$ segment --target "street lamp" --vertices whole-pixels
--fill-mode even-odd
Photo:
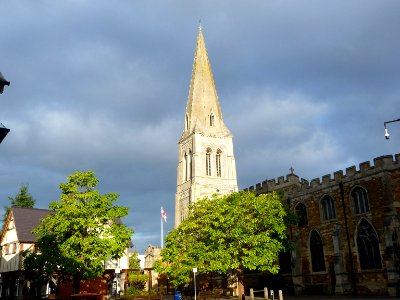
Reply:
[[[385,132],[384,137],[385,135],[386,140],[388,140],[390,135],[389,134],[389,133],[387,129],[386,124],[395,122],[400,121],[400,119],[395,119],[397,120],[393,120],[384,122],[384,128]]]
[[[194,300],[196,300],[196,293],[197,295],[196,288],[196,276],[197,268],[193,268],[194,280]]]
[[[2,94],[4,90],[4,86],[6,85],[9,86],[10,84],[10,82],[5,79],[1,72],[0,73],[0,94]]]
[[[116,291],[116,297],[119,298],[119,280],[120,268],[115,268],[116,282],[116,288],[115,293]]]
[[[0,144],[11,129],[6,128],[1,122],[0,125]],[[4,90],[4,86],[7,85],[9,86],[10,84],[10,82],[5,79],[1,72],[0,73],[0,94],[2,94]]]
[[[1,122],[0,125],[0,144],[6,136],[10,130],[11,129],[6,128]]]

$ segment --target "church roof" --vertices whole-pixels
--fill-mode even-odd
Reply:
[[[193,66],[192,74],[186,111],[185,130],[187,133],[191,133],[195,131],[210,131],[214,133],[221,133],[225,135],[230,135],[229,131],[224,124],[216,89],[205,43],[201,27],[199,27],[196,49]],[[210,123],[211,119],[212,117],[212,127]]]

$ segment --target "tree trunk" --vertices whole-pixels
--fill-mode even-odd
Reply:
[[[245,296],[244,281],[244,270],[242,269],[237,269],[236,272],[237,272],[238,284],[238,300],[245,300]]]
[[[59,297],[60,287],[61,283],[62,285],[62,276],[60,275],[59,274],[56,278],[56,287],[55,294],[57,299]]]
[[[80,290],[80,285],[81,279],[82,277],[80,273],[76,273],[78,274],[73,275],[73,280],[72,293],[75,294],[79,294]]]

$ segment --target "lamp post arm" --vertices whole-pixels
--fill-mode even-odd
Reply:
[[[400,121],[400,117],[399,119],[388,121],[384,122],[384,126],[386,127],[386,124]]]

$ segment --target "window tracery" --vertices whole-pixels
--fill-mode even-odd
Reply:
[[[321,199],[321,203],[322,215],[323,220],[328,220],[335,219],[336,217],[335,202],[333,198],[327,195],[326,195]]]
[[[365,189],[360,187],[355,187],[351,193],[351,198],[352,196],[355,212],[356,214],[360,214],[364,213],[369,212],[369,205],[367,193]]]
[[[362,219],[358,227],[357,238],[357,243],[360,265],[361,269],[378,269],[382,268],[381,257],[379,247],[379,240],[376,232],[372,225],[365,219]]]

